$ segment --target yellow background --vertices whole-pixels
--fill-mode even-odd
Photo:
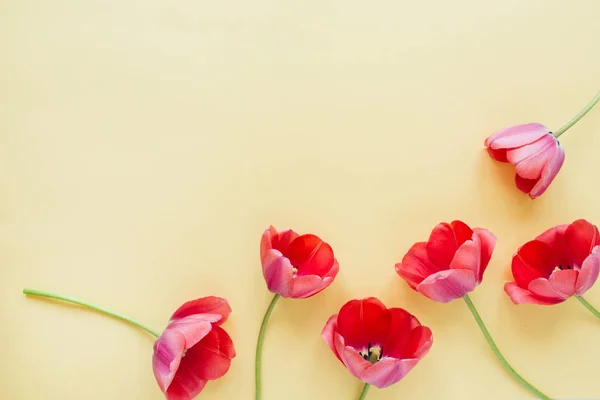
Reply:
[[[82,298],[141,320],[160,331],[175,308],[188,299],[214,294],[228,298],[234,311],[226,325],[239,353],[226,377],[208,384],[200,399],[252,399],[255,342],[260,321],[271,297],[262,278],[258,252],[261,233],[270,224],[318,234],[332,245],[342,268],[332,287],[310,300],[281,300],[272,316],[264,351],[264,399],[354,399],[361,386],[334,357],[319,336],[326,319],[351,297],[377,296],[389,306],[403,306],[434,330],[432,352],[403,380],[389,389],[371,391],[367,399],[524,399],[533,397],[509,379],[497,363],[462,300],[440,305],[413,293],[395,273],[394,265],[414,242],[426,239],[435,223],[457,219],[491,230],[499,240],[483,283],[471,296],[507,357],[524,376],[553,397],[599,398],[600,322],[573,300],[554,307],[513,306],[502,289],[515,248],[551,226],[582,217],[599,224],[600,106],[560,139],[568,153],[565,165],[548,192],[535,202],[514,188],[512,168],[492,162],[481,147],[486,136],[508,125],[538,121],[555,130],[582,108],[600,88],[600,1],[459,1],[254,1],[150,0],[143,1],[7,0],[0,2],[0,349],[0,399],[162,399],[151,370],[152,338],[134,327],[79,309],[24,297],[20,290],[30,287]],[[598,283],[585,297],[600,307]]]

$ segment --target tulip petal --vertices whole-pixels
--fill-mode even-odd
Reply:
[[[600,246],[596,246],[592,251],[592,254],[587,257],[584,261],[580,271],[579,272],[579,276],[576,283],[576,291],[578,295],[582,295],[590,288],[591,288],[598,278],[600,271]]]
[[[528,290],[521,288],[517,284],[513,282],[509,282],[504,285],[504,289],[507,294],[513,302],[515,304],[527,304],[548,305],[552,305],[560,303],[565,300],[561,298],[557,298],[551,299],[539,297],[535,295]]]
[[[295,238],[299,236],[297,233],[290,229],[285,229],[278,231],[271,225],[263,234],[261,238],[260,252],[261,258],[261,262],[265,258],[267,251],[272,249],[279,250],[283,254],[287,253],[290,244]]]
[[[219,325],[225,322],[231,313],[231,308],[226,300],[222,298],[213,296],[209,296],[186,302],[182,306],[177,309],[171,317],[171,321],[183,318],[195,314],[218,314],[223,317],[218,322]]]
[[[300,275],[293,277],[293,285],[292,290],[290,296],[292,298],[307,298],[312,296],[316,294],[326,288],[333,280],[330,278],[326,280],[316,275],[310,275],[298,276]]]
[[[414,358],[419,359],[423,358],[429,351],[433,343],[433,337],[431,329],[427,327],[423,326],[418,326],[413,329],[411,334],[409,342],[407,346],[407,350],[411,357],[409,358]]]
[[[532,179],[527,179],[522,177],[517,174],[515,176],[515,183],[518,189],[523,192],[529,194],[538,182],[540,178]]]
[[[563,242],[564,244],[564,235],[566,231],[570,224],[562,224],[564,225],[559,225],[551,228],[547,230],[538,236],[535,240],[543,242],[547,244],[550,248],[554,248],[558,246],[562,248],[564,247]]]
[[[459,269],[472,271],[475,277],[478,277],[481,269],[481,244],[478,237],[473,239],[476,239],[467,241],[460,246],[456,252],[453,259],[450,264],[450,269]]]
[[[204,388],[207,382],[206,380],[202,380],[198,378],[191,375],[191,379],[185,381],[177,376],[175,378],[165,394],[167,400],[193,400]]]
[[[167,330],[154,342],[154,350],[152,362],[154,375],[161,390],[165,392],[171,383],[179,367],[185,346],[185,338],[180,332]]]
[[[479,283],[483,280],[483,275],[489,263],[496,244],[496,237],[489,231],[485,229],[480,228],[473,229],[473,237],[478,237],[481,244],[481,261],[479,273],[476,277]]]
[[[269,250],[266,254],[265,259],[262,264],[263,268],[263,274],[269,291],[279,294],[283,297],[290,297],[293,286],[292,278],[293,279],[292,265],[288,259],[282,256],[280,252],[276,250]]]
[[[484,145],[487,147],[492,147],[493,149],[510,148],[519,147],[533,142],[550,133],[549,132],[548,128],[538,123],[529,123],[515,126],[503,129],[493,134],[485,141]]]
[[[348,301],[340,310],[338,317],[338,333],[343,336],[346,345],[358,349],[366,349],[368,344],[375,345],[379,345],[383,344],[387,336],[391,322],[391,316],[388,310],[382,302],[375,298],[368,298],[364,299]]]
[[[509,162],[515,165],[516,173],[522,177],[528,179],[536,179],[540,178],[544,169],[547,164],[554,156],[556,145],[556,139],[550,135],[546,135],[535,142],[516,149],[510,150],[506,153]]]
[[[223,376],[230,369],[231,361],[236,355],[232,340],[225,330],[215,325],[213,328],[198,344],[187,350],[186,354],[182,359],[180,368],[185,365],[189,366],[194,375],[204,380],[214,380]],[[181,373],[178,371],[177,376]]]
[[[530,292],[536,296],[548,299],[565,299],[569,297],[557,291],[548,279],[542,278],[538,278],[531,281],[528,288]]]
[[[507,154],[507,150],[505,149],[494,149],[490,147],[487,147],[487,151],[488,153],[494,160],[505,163],[508,163]]]
[[[371,365],[368,361],[364,360],[357,350],[352,347],[345,345],[345,341],[343,337],[337,332],[334,337],[334,343],[338,354],[344,366],[348,369],[351,374],[360,379],[361,374]]]
[[[407,349],[414,327],[415,327],[420,325],[417,319],[405,310],[400,308],[390,308],[389,311],[391,318],[390,324],[386,340],[381,344],[384,350],[384,356],[387,356],[395,358],[408,358],[412,357],[411,351]]]
[[[441,269],[430,261],[427,252],[427,242],[417,242],[409,250],[407,254],[403,257],[402,262],[395,265],[396,271],[412,288],[416,290],[417,285],[421,283],[426,277],[441,270]]]
[[[538,278],[547,278],[559,263],[552,249],[545,243],[537,240],[533,240],[524,244],[513,257],[511,269],[516,283],[524,289],[528,289],[531,281]]]
[[[182,334],[185,339],[185,348],[186,350],[193,346],[206,336],[212,330],[212,323],[215,323],[221,319],[221,315],[217,314],[195,314],[170,322],[166,330],[177,331]]]
[[[569,250],[572,261],[575,265],[580,267],[596,246],[600,245],[600,235],[596,226],[583,219],[580,219],[569,225],[564,234],[564,240]]]
[[[337,319],[338,315],[336,314],[329,318],[323,330],[321,335],[329,347],[338,359],[342,361],[336,349],[335,342],[335,336],[337,333]]]
[[[441,269],[447,269],[455,255],[458,248],[467,240],[472,239],[473,231],[467,225],[460,221],[454,221],[450,224],[446,223],[440,223],[432,230],[427,245],[427,252],[429,260]]]
[[[419,360],[417,359],[399,359],[384,357],[381,360],[367,368],[359,377],[363,382],[370,384],[380,389],[385,388],[399,381],[407,375],[414,366],[416,366]]]
[[[317,236],[310,234],[306,234],[298,237],[292,241],[285,256],[290,260],[291,264],[298,269],[297,275],[315,275],[323,277],[331,269],[334,262],[334,254],[330,245],[326,243]]]
[[[438,272],[428,277],[417,286],[417,291],[429,298],[435,301],[446,303],[454,299],[462,297],[471,291],[478,285],[473,271],[464,269],[453,269]]]
[[[530,197],[534,199],[538,197],[544,193],[552,182],[560,170],[563,164],[565,159],[565,155],[564,150],[562,146],[558,145],[552,158],[546,165],[542,172],[541,176],[539,180],[529,193]]]
[[[579,271],[573,270],[561,270],[554,272],[550,275],[549,280],[550,283],[553,287],[563,298],[567,298],[572,296],[576,291],[576,282],[579,275]]]

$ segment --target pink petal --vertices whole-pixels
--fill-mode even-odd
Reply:
[[[549,278],[549,282],[553,287],[562,297],[566,298],[572,296],[576,291],[575,284],[579,275],[579,272],[575,270],[570,270],[560,270],[552,273]]]
[[[186,354],[182,359],[181,366],[189,365],[194,375],[204,380],[214,380],[220,378],[229,370],[232,360],[236,355],[232,340],[225,330],[215,325],[213,328],[198,344],[187,350]],[[181,374],[178,371],[177,375]]]
[[[579,272],[579,276],[576,283],[576,291],[579,296],[583,295],[587,290],[591,288],[598,278],[600,271],[600,246],[596,246],[592,251],[592,254],[585,259],[581,268]]]
[[[564,301],[565,300],[560,298],[552,299],[544,298],[536,296],[529,291],[519,287],[515,282],[505,283],[504,289],[507,294],[513,302],[515,304],[528,304],[549,305],[553,305]]]
[[[477,286],[477,282],[475,276],[471,270],[461,269],[453,269],[439,272],[428,277],[416,287],[418,292],[435,301],[446,303],[454,299],[462,297],[471,291]]]
[[[334,342],[336,350],[339,355],[342,362],[352,375],[360,379],[360,377],[364,371],[371,365],[368,361],[364,360],[363,357],[358,354],[358,351],[351,347],[346,345],[343,337],[337,332],[334,337]]]
[[[154,350],[152,362],[154,375],[161,390],[165,392],[171,383],[179,367],[185,346],[185,338],[180,332],[167,330],[158,338],[154,344]]]
[[[514,150],[508,151],[507,155],[508,161],[515,165],[516,173],[522,177],[528,179],[536,179],[540,178],[543,170],[547,164],[554,156],[556,146],[556,140],[552,135],[547,135],[534,143]]]
[[[316,275],[305,275],[303,276],[295,276],[293,279],[293,285],[291,293],[289,297],[294,298],[307,298],[312,296],[316,294],[326,288],[333,280],[329,279],[326,280]]]
[[[338,359],[342,361],[336,349],[335,342],[335,336],[337,332],[337,314],[330,317],[327,322],[323,330],[321,335],[329,347]]]
[[[478,237],[474,240],[470,240],[462,244],[459,248],[450,264],[450,269],[465,270],[472,271],[475,277],[478,277],[481,269],[481,244]]]
[[[182,306],[178,308],[172,316],[171,321],[187,317],[187,316],[195,314],[218,314],[223,317],[219,320],[219,324],[225,322],[231,313],[231,308],[226,300],[222,298],[213,296],[209,296],[186,302]]]
[[[261,260],[262,262],[264,260],[267,251],[273,249],[277,250],[284,254],[286,253],[288,248],[290,244],[295,238],[299,236],[297,233],[290,229],[285,229],[278,231],[271,225],[263,234],[261,238],[260,252]]]
[[[265,259],[263,262],[263,274],[269,291],[279,294],[283,297],[290,297],[293,286],[292,278],[293,279],[292,265],[289,260],[281,255],[280,251],[274,250],[269,250],[266,254]]]
[[[173,321],[168,325],[167,330],[173,331],[177,331],[182,334],[185,339],[185,348],[186,350],[193,346],[206,336],[212,330],[212,323],[219,321],[221,319],[221,315],[217,314],[195,314],[184,318]]]
[[[364,382],[379,388],[385,388],[399,381],[408,374],[413,367],[417,365],[419,359],[397,359],[388,357],[384,357],[379,361],[368,368],[363,372],[359,378]]]
[[[489,137],[484,144],[487,147],[492,147],[493,149],[510,148],[519,147],[534,142],[545,135],[549,134],[549,130],[544,126],[538,123],[529,123],[506,128],[497,132]]]
[[[530,292],[536,296],[551,300],[560,299],[564,300],[568,297],[557,291],[547,278],[538,278],[531,281],[528,288]]]
[[[496,243],[496,237],[489,231],[485,229],[479,228],[473,228],[474,236],[478,237],[481,243],[481,267],[479,273],[476,277],[478,282],[482,282],[483,275],[491,259]]]
[[[547,164],[542,172],[541,176],[539,180],[529,193],[530,197],[534,199],[540,196],[545,192],[556,176],[560,170],[565,160],[565,156],[564,149],[559,145],[556,151],[555,155]]]
[[[403,258],[401,263],[396,264],[395,267],[398,274],[414,289],[428,276],[440,271],[441,269],[432,263],[429,259],[427,252],[427,242],[420,242],[414,244]]]

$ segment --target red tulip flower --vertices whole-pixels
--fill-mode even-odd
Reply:
[[[161,336],[150,328],[130,318],[80,300],[38,290],[24,289],[23,294],[72,303],[123,321],[143,330],[157,338],[154,345],[153,370],[157,381],[167,400],[191,400],[200,393],[208,381],[218,379],[228,371],[235,352],[231,338],[220,326],[230,315],[231,309],[225,299],[214,297],[206,297],[185,303],[172,315],[167,327]]]
[[[539,398],[545,400],[552,400],[528,382],[512,368],[499,350],[468,294],[480,284],[493,252],[496,240],[494,235],[482,228],[471,228],[463,222],[459,221],[439,224],[433,229],[427,242],[419,242],[413,245],[403,258],[401,263],[396,264],[396,271],[409,285],[413,289],[431,299],[439,302],[446,303],[454,299],[463,298],[489,345],[505,370],[521,385]]]
[[[226,321],[231,312],[231,308],[226,300],[218,297],[204,297],[184,304],[173,314],[166,329],[154,344],[153,368],[156,379],[167,400],[191,400],[199,394],[209,380],[215,380],[223,376],[229,369],[232,360],[236,355],[232,340],[225,330],[219,326]]]
[[[259,400],[261,396],[261,367],[262,347],[266,327],[271,314],[277,302],[280,297],[301,299],[310,297],[322,291],[332,283],[338,272],[339,266],[331,246],[314,234],[307,234],[301,235],[290,229],[276,230],[272,225],[263,233],[260,244],[260,253],[263,275],[269,290],[275,295],[267,309],[261,325],[257,342],[255,366],[255,399]]]
[[[386,308],[382,302],[375,298],[367,298],[360,300],[351,300],[340,309],[339,313],[329,318],[322,333],[322,337],[342,364],[356,377],[366,383],[364,391],[371,385],[380,388],[385,388],[397,382],[407,375],[429,351],[433,342],[432,332],[428,327],[422,326],[418,319],[403,309],[399,308]]]
[[[396,264],[396,271],[409,285],[413,289],[433,300],[446,303],[454,299],[463,297],[481,283],[483,276],[491,257],[496,241],[495,236],[485,229],[477,228],[472,229],[463,222],[459,221],[454,221],[450,223],[440,223],[433,229],[427,242],[419,242],[413,245],[400,264]]]
[[[486,139],[484,145],[491,157],[497,161],[513,165],[516,170],[515,182],[518,189],[528,194],[533,200],[544,193],[555,178],[564,162],[565,156],[564,150],[557,139],[576,123],[600,101],[600,91],[589,104],[578,114],[560,129],[553,133],[543,125],[538,123],[523,124],[500,130]]]
[[[600,271],[600,234],[597,227],[585,220],[581,219],[569,224],[556,226],[546,231],[533,240],[526,243],[518,249],[512,260],[512,271],[515,281],[505,284],[505,291],[516,305],[526,303],[532,304],[549,305],[560,303],[573,296],[582,301],[582,295],[597,281]]]
[[[313,296],[324,289],[332,283],[339,270],[339,266],[331,247],[317,236],[312,234],[300,235],[289,228],[278,232],[272,225],[264,233],[261,240],[260,251],[263,273],[268,289],[272,292],[286,298],[305,298]]]

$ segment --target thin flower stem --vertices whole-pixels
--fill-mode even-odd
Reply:
[[[515,371],[502,354],[495,343],[490,334],[482,319],[468,295],[465,295],[463,298],[482,332],[486,340],[497,358],[506,371],[519,383],[525,388],[542,400],[552,400],[551,398],[541,392],[531,384]]]
[[[368,391],[369,391],[370,385],[370,384],[365,383],[365,384],[359,398],[359,400],[363,400],[366,399]]]
[[[593,314],[598,318],[600,319],[600,311],[595,308],[586,300],[582,297],[578,295],[575,295],[575,298],[586,308]]]
[[[269,320],[271,314],[276,304],[280,297],[280,295],[276,294],[271,301],[267,309],[262,322],[257,342],[255,364],[255,399],[258,400],[261,398],[261,372],[262,350],[263,342],[267,324]]]
[[[23,292],[25,295],[34,296],[58,300],[82,306],[95,311],[126,322],[137,327],[158,338],[160,335],[156,332],[148,327],[130,318],[110,311],[77,299],[37,290],[28,289],[24,289]]]
[[[562,127],[558,131],[554,132],[554,136],[557,138],[564,133],[574,125],[590,111],[600,100],[600,92],[598,92],[594,98],[574,117]]]

